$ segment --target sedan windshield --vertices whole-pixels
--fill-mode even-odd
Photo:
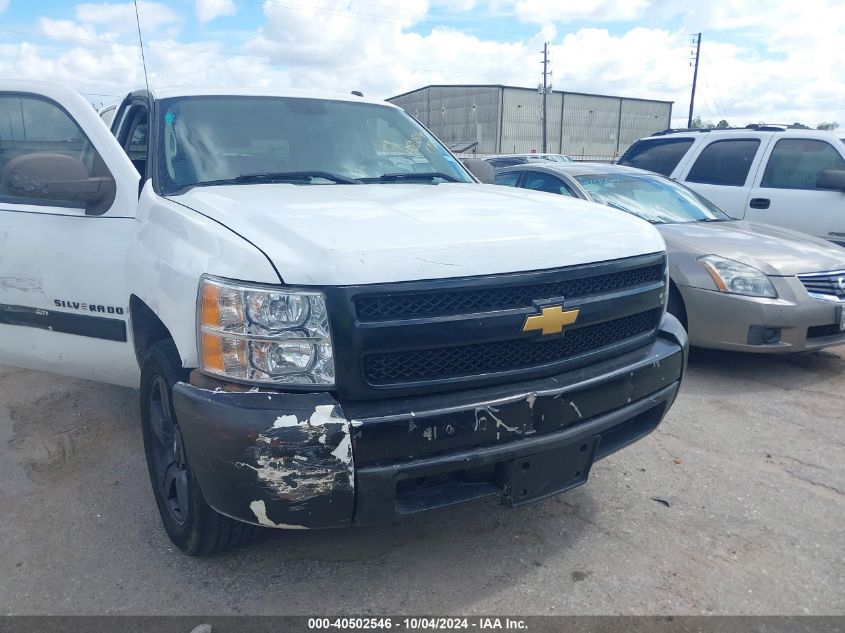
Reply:
[[[626,211],[652,223],[674,223],[726,221],[732,219],[711,203],[691,190],[667,179],[645,174],[614,174],[610,173],[574,176],[593,201]]]
[[[158,129],[159,161],[156,184],[163,193],[177,193],[194,186],[280,182],[302,185],[412,182],[416,183],[471,182],[471,178],[454,157],[431,135],[402,110],[384,105],[330,100],[280,97],[203,96],[161,100]]]

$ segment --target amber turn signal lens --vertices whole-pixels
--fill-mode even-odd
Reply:
[[[201,311],[202,319],[202,325],[210,327],[218,327],[220,323],[220,286],[208,283],[203,286],[202,307]]]
[[[224,369],[222,342],[221,337],[212,334],[202,333],[202,345],[203,367],[208,370],[217,371],[223,373]]]
[[[728,288],[722,278],[712,265],[708,262],[702,260],[702,263],[705,269],[711,277],[719,290],[722,292],[728,292]]]

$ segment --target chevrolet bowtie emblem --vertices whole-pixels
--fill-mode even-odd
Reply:
[[[564,311],[562,306],[549,306],[541,309],[541,314],[526,317],[522,330],[524,332],[528,332],[540,330],[543,335],[557,334],[562,332],[566,326],[572,325],[577,321],[580,310],[576,309],[568,310]]]

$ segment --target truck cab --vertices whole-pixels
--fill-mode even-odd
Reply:
[[[117,106],[110,130],[80,94],[61,85],[3,80],[0,100],[0,363],[139,388],[142,431],[152,487],[164,527],[176,546],[190,554],[210,553],[245,541],[257,526],[302,529],[395,521],[418,512],[490,496],[513,507],[585,484],[592,464],[655,429],[675,399],[686,364],[687,334],[667,310],[666,246],[652,226],[626,214],[578,200],[481,184],[437,139],[396,106],[359,97],[266,90],[169,90],[132,92]]]

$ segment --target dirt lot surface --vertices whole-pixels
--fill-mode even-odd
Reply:
[[[596,465],[587,486],[528,508],[509,511],[487,502],[422,517],[403,524],[375,528],[320,531],[270,532],[244,549],[205,559],[190,559],[173,549],[160,526],[143,460],[136,391],[0,367],[0,603],[4,613],[25,614],[352,614],[597,614],[662,613],[683,614],[826,614],[845,613],[845,346],[829,352],[783,358],[695,352],[682,393],[663,425],[652,436]]]

